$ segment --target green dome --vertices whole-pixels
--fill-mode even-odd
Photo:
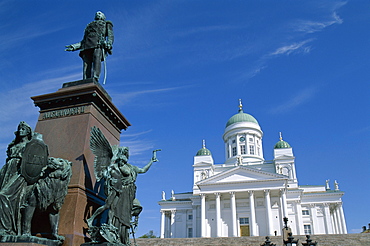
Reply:
[[[251,122],[257,124],[258,124],[258,121],[251,115],[246,113],[245,114],[241,108],[239,111],[239,112],[230,118],[227,123],[226,126],[227,127],[235,123],[242,122]]]
[[[290,148],[292,147],[285,141],[281,140],[275,144],[274,149]]]
[[[211,154],[210,150],[208,150],[208,149],[204,147],[205,148],[200,149],[197,153],[196,156],[210,156]]]

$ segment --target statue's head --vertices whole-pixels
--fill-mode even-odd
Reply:
[[[99,12],[96,12],[95,16],[95,20],[105,20],[106,18],[104,14],[104,13],[101,12],[101,11],[97,11]]]
[[[129,148],[127,147],[118,147],[113,151],[114,155],[114,157],[112,159],[113,162],[124,164],[128,162],[129,154]]]
[[[129,147],[120,147],[119,150],[120,153],[128,159],[129,157]]]
[[[16,130],[15,135],[19,137],[23,137],[28,136],[29,140],[32,136],[32,129],[26,122],[22,121],[21,121],[18,126],[17,131]]]

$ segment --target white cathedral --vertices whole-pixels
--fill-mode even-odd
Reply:
[[[222,237],[281,235],[284,226],[283,221],[284,216],[288,218],[288,225],[294,235],[321,234],[346,234],[347,232],[341,197],[345,194],[339,190],[338,183],[334,182],[334,189],[330,188],[328,179],[325,186],[307,185],[298,185],[295,166],[295,159],[292,148],[280,135],[280,141],[274,145],[274,159],[269,161],[264,160],[262,140],[263,133],[258,122],[252,115],[244,113],[240,101],[239,112],[231,117],[227,122],[223,137],[225,148],[226,162],[221,164],[215,164],[210,151],[203,145],[194,158],[194,172],[193,191],[186,193],[172,193],[168,200],[162,192],[162,199],[159,203],[161,215],[160,238]]]

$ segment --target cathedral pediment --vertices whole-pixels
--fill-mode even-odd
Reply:
[[[218,174],[210,177],[201,181],[196,184],[199,185],[206,185],[219,184],[236,183],[253,182],[268,181],[283,180],[287,178],[287,177],[279,174],[271,173],[256,169],[243,166],[239,166],[232,169]]]

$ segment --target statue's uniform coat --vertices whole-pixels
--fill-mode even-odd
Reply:
[[[89,23],[85,29],[83,41],[82,39],[81,43],[80,56],[83,57],[84,53],[87,53],[85,51],[89,49],[102,48],[108,48],[103,46],[105,46],[105,42],[111,46],[113,43],[114,38],[113,35],[113,24],[111,21],[97,20],[96,20],[90,23]],[[108,51],[110,54],[110,48]]]

